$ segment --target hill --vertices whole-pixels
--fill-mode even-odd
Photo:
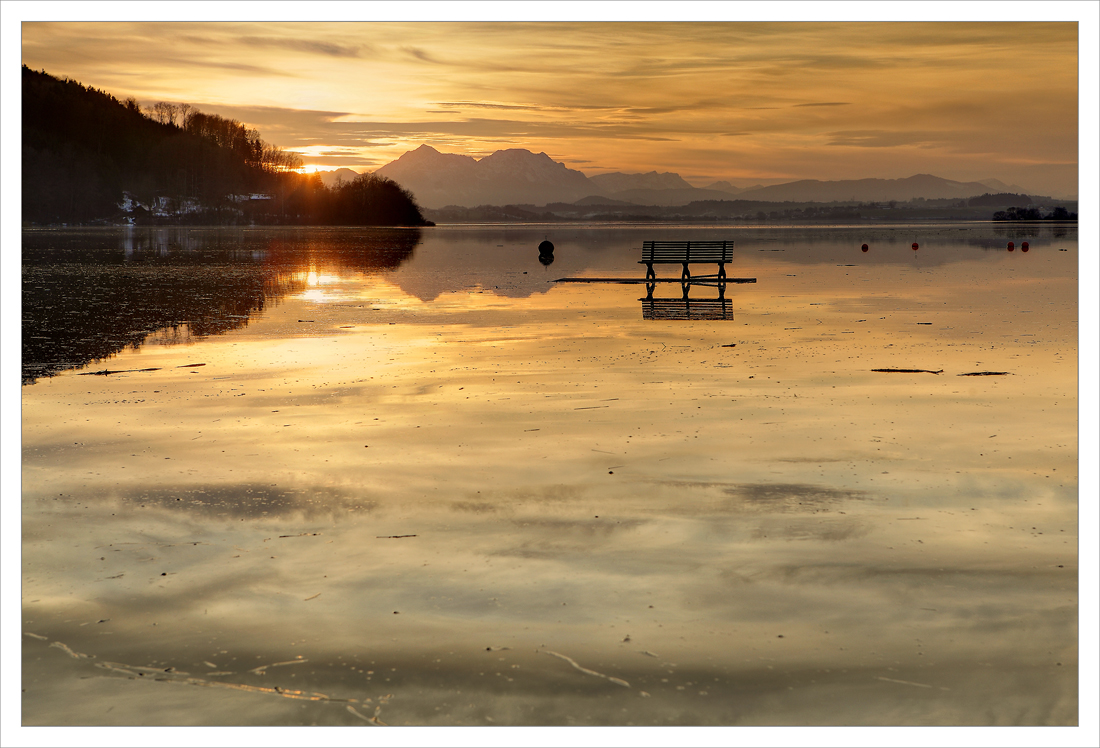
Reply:
[[[411,193],[384,177],[364,174],[331,190],[318,176],[296,173],[301,159],[262,140],[259,133],[237,121],[203,113],[187,105],[159,103],[145,112],[133,98],[123,102],[103,91],[22,67],[22,219],[26,224],[149,223],[225,224],[230,223],[288,223],[417,226],[426,224]]]

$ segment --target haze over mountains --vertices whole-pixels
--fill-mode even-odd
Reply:
[[[704,188],[694,187],[676,173],[608,173],[590,176],[554,161],[545,153],[536,154],[524,149],[502,149],[479,160],[465,155],[442,153],[424,144],[374,172],[394,180],[413,193],[422,207],[435,209],[450,206],[474,207],[482,205],[543,205],[554,203],[614,204],[618,202],[642,205],[677,206],[700,200],[756,200],[780,202],[905,201],[916,199],[966,198],[992,192],[1026,192],[1023,188],[991,179],[974,182],[960,182],[922,173],[903,179],[868,179],[832,181],[804,180],[766,186],[756,185],[740,188],[722,180]]]

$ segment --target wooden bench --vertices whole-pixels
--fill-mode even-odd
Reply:
[[[734,241],[647,241],[643,242],[642,258],[638,263],[647,265],[646,280],[655,279],[654,264],[682,264],[682,282],[694,280],[689,271],[689,264],[697,263],[716,263],[718,267],[718,274],[694,276],[695,279],[714,279],[722,284],[726,281],[725,264],[731,262],[734,245]]]

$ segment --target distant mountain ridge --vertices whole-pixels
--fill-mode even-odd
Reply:
[[[961,199],[993,192],[1025,193],[1025,189],[993,179],[970,182],[951,180],[928,174],[918,174],[903,179],[799,180],[787,183],[739,188],[723,180],[698,189],[673,172],[624,173],[614,172],[588,176],[551,159],[548,155],[517,148],[501,150],[479,159],[464,155],[443,153],[425,144],[376,170],[376,174],[390,178],[412,192],[421,206],[437,209],[449,206],[474,207],[485,205],[545,205],[551,203],[601,204],[599,199],[653,206],[678,206],[697,201],[738,199],[777,202],[904,202],[916,199]]]
[[[326,187],[333,188],[341,181],[349,183],[360,175],[352,169],[346,168],[339,168],[333,171],[319,172],[321,178],[323,183]]]
[[[960,182],[926,174],[919,174],[907,178],[899,179],[870,179],[830,181],[804,180],[769,186],[738,193],[740,199],[801,202],[870,201],[908,201],[916,198],[935,199],[971,197],[989,192],[991,187],[980,182]]]
[[[652,171],[647,173],[627,173],[615,172],[596,175],[589,177],[589,182],[597,186],[602,190],[602,194],[611,194],[630,190],[649,189],[695,189],[678,174],[668,172],[660,173]]]
[[[427,207],[495,205],[523,203],[571,202],[588,196],[596,192],[586,175],[552,160],[546,153],[535,154],[523,149],[500,150],[479,160],[469,156],[442,153],[426,144],[379,168],[375,173],[392,179],[413,192],[420,204]]]

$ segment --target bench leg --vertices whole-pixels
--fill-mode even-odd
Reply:
[[[686,263],[682,263],[682,282],[690,281],[690,274],[689,270],[688,263],[684,262]]]
[[[726,277],[726,273],[724,263],[719,263],[719,268],[718,277],[719,281],[725,282]]]
[[[647,282],[655,279],[655,274],[652,263],[647,264],[646,278]]]

